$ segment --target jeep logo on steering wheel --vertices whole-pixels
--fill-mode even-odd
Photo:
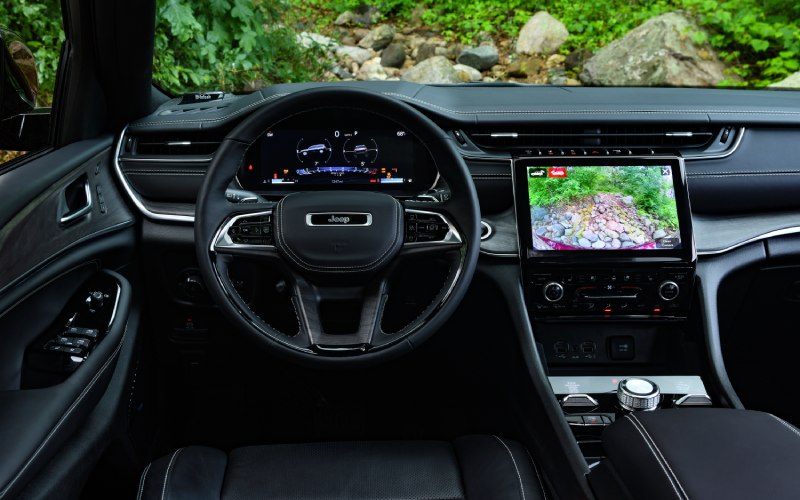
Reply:
[[[306,216],[306,224],[309,226],[370,226],[372,223],[372,214],[368,213],[308,213]]]

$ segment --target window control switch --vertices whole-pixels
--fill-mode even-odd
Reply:
[[[78,327],[71,327],[66,330],[65,335],[71,336],[75,336],[84,337],[91,339],[97,339],[99,336],[99,330],[95,329],[86,328]]]
[[[86,348],[90,347],[91,342],[92,341],[86,338],[70,337],[60,336],[55,339],[56,343],[67,346],[74,347]]]

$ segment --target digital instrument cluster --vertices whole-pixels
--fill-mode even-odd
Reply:
[[[276,191],[336,188],[351,189],[372,189],[397,192],[424,191],[432,185],[436,175],[436,170],[425,147],[408,131],[381,116],[363,112],[353,116],[344,111],[331,113],[329,109],[298,115],[278,124],[265,132],[252,146],[238,175],[239,181],[243,188],[258,191]]]

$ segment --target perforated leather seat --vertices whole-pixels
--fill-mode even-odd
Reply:
[[[244,500],[248,499],[315,500],[351,499],[394,500],[404,499],[433,500],[477,499],[482,500],[534,500],[546,498],[536,467],[529,454],[519,443],[494,436],[467,436],[451,442],[435,441],[342,442],[255,446],[236,449],[228,454],[213,448],[194,446],[180,449],[151,463],[143,472],[137,498],[148,500],[200,500],[211,499]]]

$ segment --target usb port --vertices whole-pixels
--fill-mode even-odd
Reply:
[[[590,341],[585,341],[587,342],[582,342],[580,345],[580,351],[583,353],[588,354],[595,353],[596,349],[596,347],[595,343]]]
[[[554,344],[554,350],[556,354],[565,354],[569,352],[570,351],[570,347],[568,343],[563,341],[559,341]]]

